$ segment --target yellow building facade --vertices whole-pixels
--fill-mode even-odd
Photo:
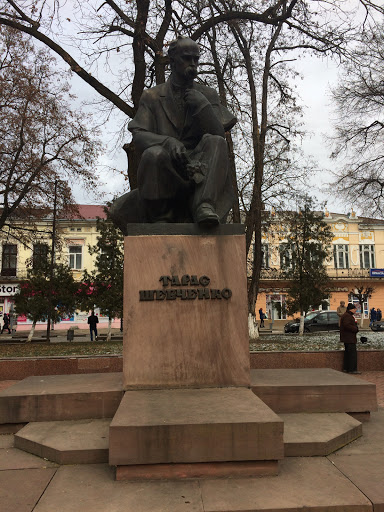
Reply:
[[[5,230],[0,233],[0,314],[12,312],[13,308],[13,297],[19,288],[19,282],[27,276],[27,262],[51,250],[52,244],[53,218],[49,215],[24,226],[15,218],[9,230]],[[78,213],[65,218],[58,217],[56,222],[57,236],[58,240],[55,257],[56,261],[66,262],[72,270],[75,280],[81,282],[84,269],[90,272],[94,270],[95,256],[89,254],[88,247],[96,244],[99,233],[96,229],[97,218],[105,218],[104,206],[96,205],[78,205]],[[73,325],[86,328],[88,312],[77,312],[72,317],[60,322],[60,328],[66,328]],[[24,316],[17,316],[17,330],[30,329],[31,322]],[[20,232],[16,227],[23,227],[28,235],[28,241],[19,241]],[[100,323],[107,323],[108,319],[99,314]],[[113,326],[120,326],[119,321],[115,321]]]
[[[351,295],[351,291],[361,286],[374,288],[372,295],[364,305],[363,317],[368,324],[369,312],[372,307],[379,308],[384,312],[384,220],[358,217],[353,210],[347,215],[335,213],[331,213],[326,210],[324,214],[324,221],[329,224],[333,233],[332,245],[327,265],[328,274],[331,279],[329,295],[320,307],[323,309],[336,310],[342,300],[346,303],[353,301],[358,302]],[[262,239],[263,257],[261,274],[260,291],[256,307],[256,313],[261,307],[267,314],[269,321],[273,321],[275,327],[286,322],[287,318],[283,311],[287,296],[287,282],[283,282],[278,277],[282,258],[286,257],[281,249],[284,239],[273,233],[271,228],[271,233],[264,234]],[[361,315],[360,307],[357,302],[357,318]]]

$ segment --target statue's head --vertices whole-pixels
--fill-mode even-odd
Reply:
[[[168,53],[172,73],[174,74],[179,81],[191,81],[197,77],[197,71],[200,53],[199,48],[196,42],[189,38],[179,36],[178,39],[170,43]]]

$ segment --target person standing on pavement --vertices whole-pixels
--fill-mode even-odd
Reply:
[[[265,315],[262,308],[259,309],[260,326],[262,328],[264,328],[264,323]]]
[[[382,320],[382,313],[380,309],[378,308],[376,312],[377,316],[376,321],[379,322]]]
[[[343,370],[345,372],[353,374],[361,374],[357,370],[357,350],[356,350],[358,326],[354,315],[356,312],[356,306],[349,302],[346,312],[340,317],[340,340],[345,346]]]
[[[340,301],[340,305],[337,308],[337,314],[339,318],[339,325],[340,327],[340,322],[341,316],[345,313],[347,309],[345,305],[345,301]]]
[[[375,321],[376,323],[377,317],[377,313],[374,307],[370,310],[370,322],[369,327],[371,327],[372,326]]]
[[[93,332],[95,335],[95,340],[97,341],[98,338],[97,325],[99,321],[97,315],[96,316],[93,310],[90,316],[88,318],[88,324],[90,328],[90,338],[92,342],[93,340]]]

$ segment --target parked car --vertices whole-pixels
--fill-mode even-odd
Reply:
[[[306,316],[304,322],[304,332],[328,331],[335,330],[339,330],[339,318],[336,311],[313,311]],[[294,333],[299,331],[300,320],[296,319],[285,324],[284,331],[286,333]]]
[[[371,327],[371,330],[374,331],[384,331],[384,321],[377,321],[379,322],[374,322]]]

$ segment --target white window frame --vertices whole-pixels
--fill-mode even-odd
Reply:
[[[82,266],[83,262],[82,254],[83,250],[81,245],[69,245],[68,248],[68,263],[69,267],[73,270],[82,270]]]
[[[375,246],[372,244],[360,244],[359,246],[360,268],[364,269],[375,268]]]
[[[347,244],[335,244],[334,247],[334,265],[335,269],[348,269],[349,267],[349,245]]]

